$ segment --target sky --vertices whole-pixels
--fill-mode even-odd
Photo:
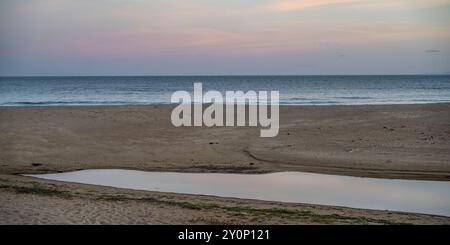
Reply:
[[[450,0],[232,0],[0,0],[0,76],[75,75],[282,75],[371,74],[450,74]]]

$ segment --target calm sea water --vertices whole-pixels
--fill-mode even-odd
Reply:
[[[147,76],[125,77],[0,77],[0,106],[58,105],[94,105],[103,104],[107,105],[126,104],[161,104],[170,103],[172,92],[180,90],[193,91],[193,82],[202,82],[204,90],[217,90],[223,92],[229,90],[280,91],[280,104],[396,104],[421,103],[450,102],[450,75],[434,76],[420,75],[422,76]]]

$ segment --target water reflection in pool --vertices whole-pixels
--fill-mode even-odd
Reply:
[[[26,175],[45,179],[99,185],[140,190],[210,195],[225,197],[233,197],[274,201],[319,204],[371,209],[414,212],[450,216],[450,182],[436,181],[400,180],[367,178],[297,172],[284,172],[265,174],[229,174],[207,173],[183,173],[153,172],[113,169],[96,169],[52,174]]]

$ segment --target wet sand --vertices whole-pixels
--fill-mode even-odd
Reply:
[[[0,223],[222,223],[380,223],[382,219],[388,223],[449,223],[450,218],[434,216],[299,204],[290,204],[146,192],[136,192],[111,188],[103,188],[38,180],[13,175],[21,173],[42,173],[92,168],[118,168],[157,171],[258,173],[281,171],[301,171],[369,177],[436,180],[450,181],[450,104],[426,104],[422,105],[302,106],[280,106],[280,134],[274,138],[259,138],[259,128],[239,127],[219,127],[215,128],[195,127],[173,127],[170,122],[170,115],[173,105],[139,106],[69,106],[47,107],[0,107]],[[350,218],[345,219],[333,218],[334,213]],[[180,216],[170,216],[179,210]],[[276,212],[285,208],[290,212]],[[112,198],[101,198],[108,193]],[[72,186],[80,186],[75,191]],[[242,208],[251,206],[252,210]],[[58,193],[65,188],[64,194]],[[117,197],[121,193],[127,195]]]

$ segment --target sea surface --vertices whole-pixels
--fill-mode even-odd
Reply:
[[[172,93],[180,90],[193,91],[193,83],[202,81],[204,93],[208,90],[227,91],[280,91],[280,104],[312,104],[316,105],[349,104],[401,104],[450,102],[450,75],[418,75],[416,76],[149,76],[59,77],[0,77],[0,106],[29,106],[52,105],[111,105],[134,104],[166,104],[170,103]]]

